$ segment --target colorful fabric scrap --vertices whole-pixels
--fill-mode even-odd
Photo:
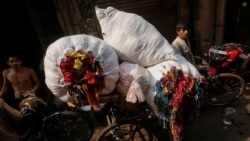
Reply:
[[[202,99],[203,99],[203,89],[201,85],[199,80],[195,79],[192,75],[188,76],[184,76],[183,72],[180,70],[178,70],[174,67],[164,75],[160,80],[156,82],[155,87],[156,94],[154,98],[155,103],[158,107],[158,111],[163,120],[165,120],[169,123],[169,127],[172,141],[182,141],[183,123],[183,119],[184,113],[193,113],[198,114]],[[185,99],[188,99],[188,102],[185,101]],[[182,105],[184,104],[190,104],[188,105]],[[188,109],[185,107],[189,107],[189,109]]]
[[[98,95],[103,87],[102,77],[103,69],[99,62],[94,60],[95,59],[91,52],[86,52],[83,50],[78,50],[80,51],[72,52],[68,52],[66,55],[67,58],[64,61],[60,62],[60,67],[64,77],[65,82],[70,84],[71,85],[81,85],[82,89],[85,93],[88,100],[89,104],[93,106],[94,109],[98,109],[100,105]],[[69,89],[69,94],[72,94],[75,93],[70,90]]]

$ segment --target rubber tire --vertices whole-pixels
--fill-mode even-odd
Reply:
[[[88,118],[81,114],[77,112],[71,111],[64,111],[62,112],[57,113],[59,114],[55,114],[44,121],[43,128],[43,132],[47,140],[52,141],[69,141],[67,140],[74,141],[89,141],[93,134],[94,130],[94,128],[91,122]],[[64,133],[68,133],[69,134],[64,134]]]
[[[140,122],[138,121],[124,121],[120,123],[114,123],[106,127],[97,135],[96,140],[97,141],[113,141],[117,140],[117,137],[117,136],[114,137],[112,133],[112,130],[117,129],[119,129],[117,135],[120,135],[120,137],[118,140],[129,141],[134,141],[132,140],[141,141],[158,141],[157,137],[147,127]],[[124,138],[121,139],[121,136],[122,137]],[[132,126],[132,131],[131,129]]]
[[[214,106],[223,106],[228,105],[234,102],[240,98],[244,93],[246,88],[244,80],[238,75],[237,74],[229,73],[221,73],[217,75],[218,77],[217,81],[218,80],[223,82],[224,83],[218,83],[218,85],[213,82],[209,82],[208,97],[208,104]],[[228,95],[229,90],[235,91],[236,92],[232,95]],[[226,93],[222,93],[225,91],[226,91]],[[217,90],[216,92],[216,88],[217,86]],[[219,99],[222,98],[224,99]],[[234,82],[236,83],[233,83]]]

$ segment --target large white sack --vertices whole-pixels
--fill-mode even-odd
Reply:
[[[68,89],[68,85],[65,81],[63,75],[61,71],[60,66],[61,61],[66,58],[65,53],[73,51],[83,50],[92,52],[95,58],[95,60],[99,61],[103,69],[103,75],[105,75],[105,81],[104,79],[105,87],[100,94],[108,94],[114,90],[116,86],[116,82],[118,81],[119,77],[119,67],[118,58],[116,54],[112,48],[106,43],[102,40],[96,37],[83,34],[79,35],[75,35],[63,37],[57,40],[48,46],[44,59],[45,82],[47,86],[51,91],[54,95],[58,96],[61,100],[66,102],[69,98]]]
[[[120,76],[119,80],[117,84],[116,91],[119,93],[125,94],[126,96],[126,101],[129,102],[134,103],[138,101],[140,102],[144,102],[145,101],[145,97],[144,94],[148,87],[149,83],[149,74],[147,70],[143,67],[137,64],[136,64],[129,62],[122,62],[120,65]]]
[[[147,91],[145,94],[146,101],[150,106],[153,110],[153,113],[157,116],[159,116],[157,112],[157,106],[155,105],[154,98],[156,94],[155,91],[155,87],[156,81],[159,81],[167,72],[171,70],[172,67],[176,67],[176,69],[181,69],[184,75],[185,76],[189,76],[191,75],[198,80],[203,80],[204,78],[195,67],[182,56],[180,55],[176,55],[177,59],[176,61],[171,60],[163,62],[147,68],[147,71],[148,69],[150,75],[149,76],[150,80],[149,81],[149,86]]]
[[[183,56],[176,54],[177,61],[171,60],[165,61],[150,67],[147,67],[147,69],[153,76],[156,80],[159,80],[163,75],[164,74],[169,71],[172,67],[176,67],[178,69],[183,70],[181,71],[185,74],[183,75],[189,76],[190,74],[193,75],[194,78],[199,79],[203,78],[203,77],[199,72],[196,67],[184,58]]]
[[[161,34],[154,26],[140,16],[132,13],[128,13],[123,11],[120,11],[112,7],[108,7],[105,9],[103,9],[96,7],[96,14],[101,27],[102,32],[104,41],[110,44],[115,50],[118,56],[121,61],[126,61],[136,63],[142,66],[147,67],[168,60],[176,60],[174,49],[172,46]]]

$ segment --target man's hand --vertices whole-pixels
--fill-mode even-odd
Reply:
[[[30,91],[25,91],[23,95],[23,97],[35,96],[35,94]]]

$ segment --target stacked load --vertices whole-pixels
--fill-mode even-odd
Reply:
[[[191,106],[195,112],[199,108],[200,104],[198,104],[202,98],[201,83],[203,78],[195,67],[182,56],[175,54],[174,48],[169,43],[160,33],[155,27],[141,17],[135,14],[117,10],[116,8],[110,7],[103,9],[96,7],[96,13],[102,32],[104,41],[111,45],[117,54],[120,62],[127,62],[134,63],[134,65],[138,65],[146,69],[149,74],[149,80],[139,82],[138,79],[137,73],[128,73],[128,71],[120,70],[120,81],[128,83],[132,87],[134,81],[138,82],[140,87],[146,83],[144,82],[150,81],[146,93],[144,89],[144,95],[147,102],[151,107],[156,116],[169,123],[169,127],[171,131],[172,140],[177,141],[181,140],[182,128],[182,124],[178,122],[177,115],[178,111],[183,111],[182,106],[185,96],[191,97],[192,103],[198,103],[193,107]],[[124,92],[128,96],[130,95],[129,91],[125,88]],[[129,76],[126,81],[124,76]],[[132,67],[127,67],[130,69],[134,71]],[[131,102],[129,98],[127,101]],[[131,80],[132,77],[135,80]]]
[[[191,107],[198,112],[202,95],[201,85],[203,78],[195,67],[183,57],[176,54],[173,47],[169,43],[154,26],[136,14],[124,12],[111,7],[104,9],[95,7],[96,13],[103,35],[103,40],[89,35],[75,35],[63,37],[57,40],[48,47],[46,53],[44,60],[45,82],[54,95],[58,96],[63,101],[70,101],[71,95],[70,86],[76,84],[80,84],[86,95],[91,106],[97,109],[99,108],[98,97],[99,94],[110,94],[115,88],[119,92],[127,95],[126,100],[133,103],[146,101],[151,107],[156,116],[165,121],[170,123],[171,134],[173,140],[181,140],[182,124],[177,122],[177,113],[183,110],[182,105],[186,95],[193,101],[190,103],[196,103],[194,108],[192,104]]]

